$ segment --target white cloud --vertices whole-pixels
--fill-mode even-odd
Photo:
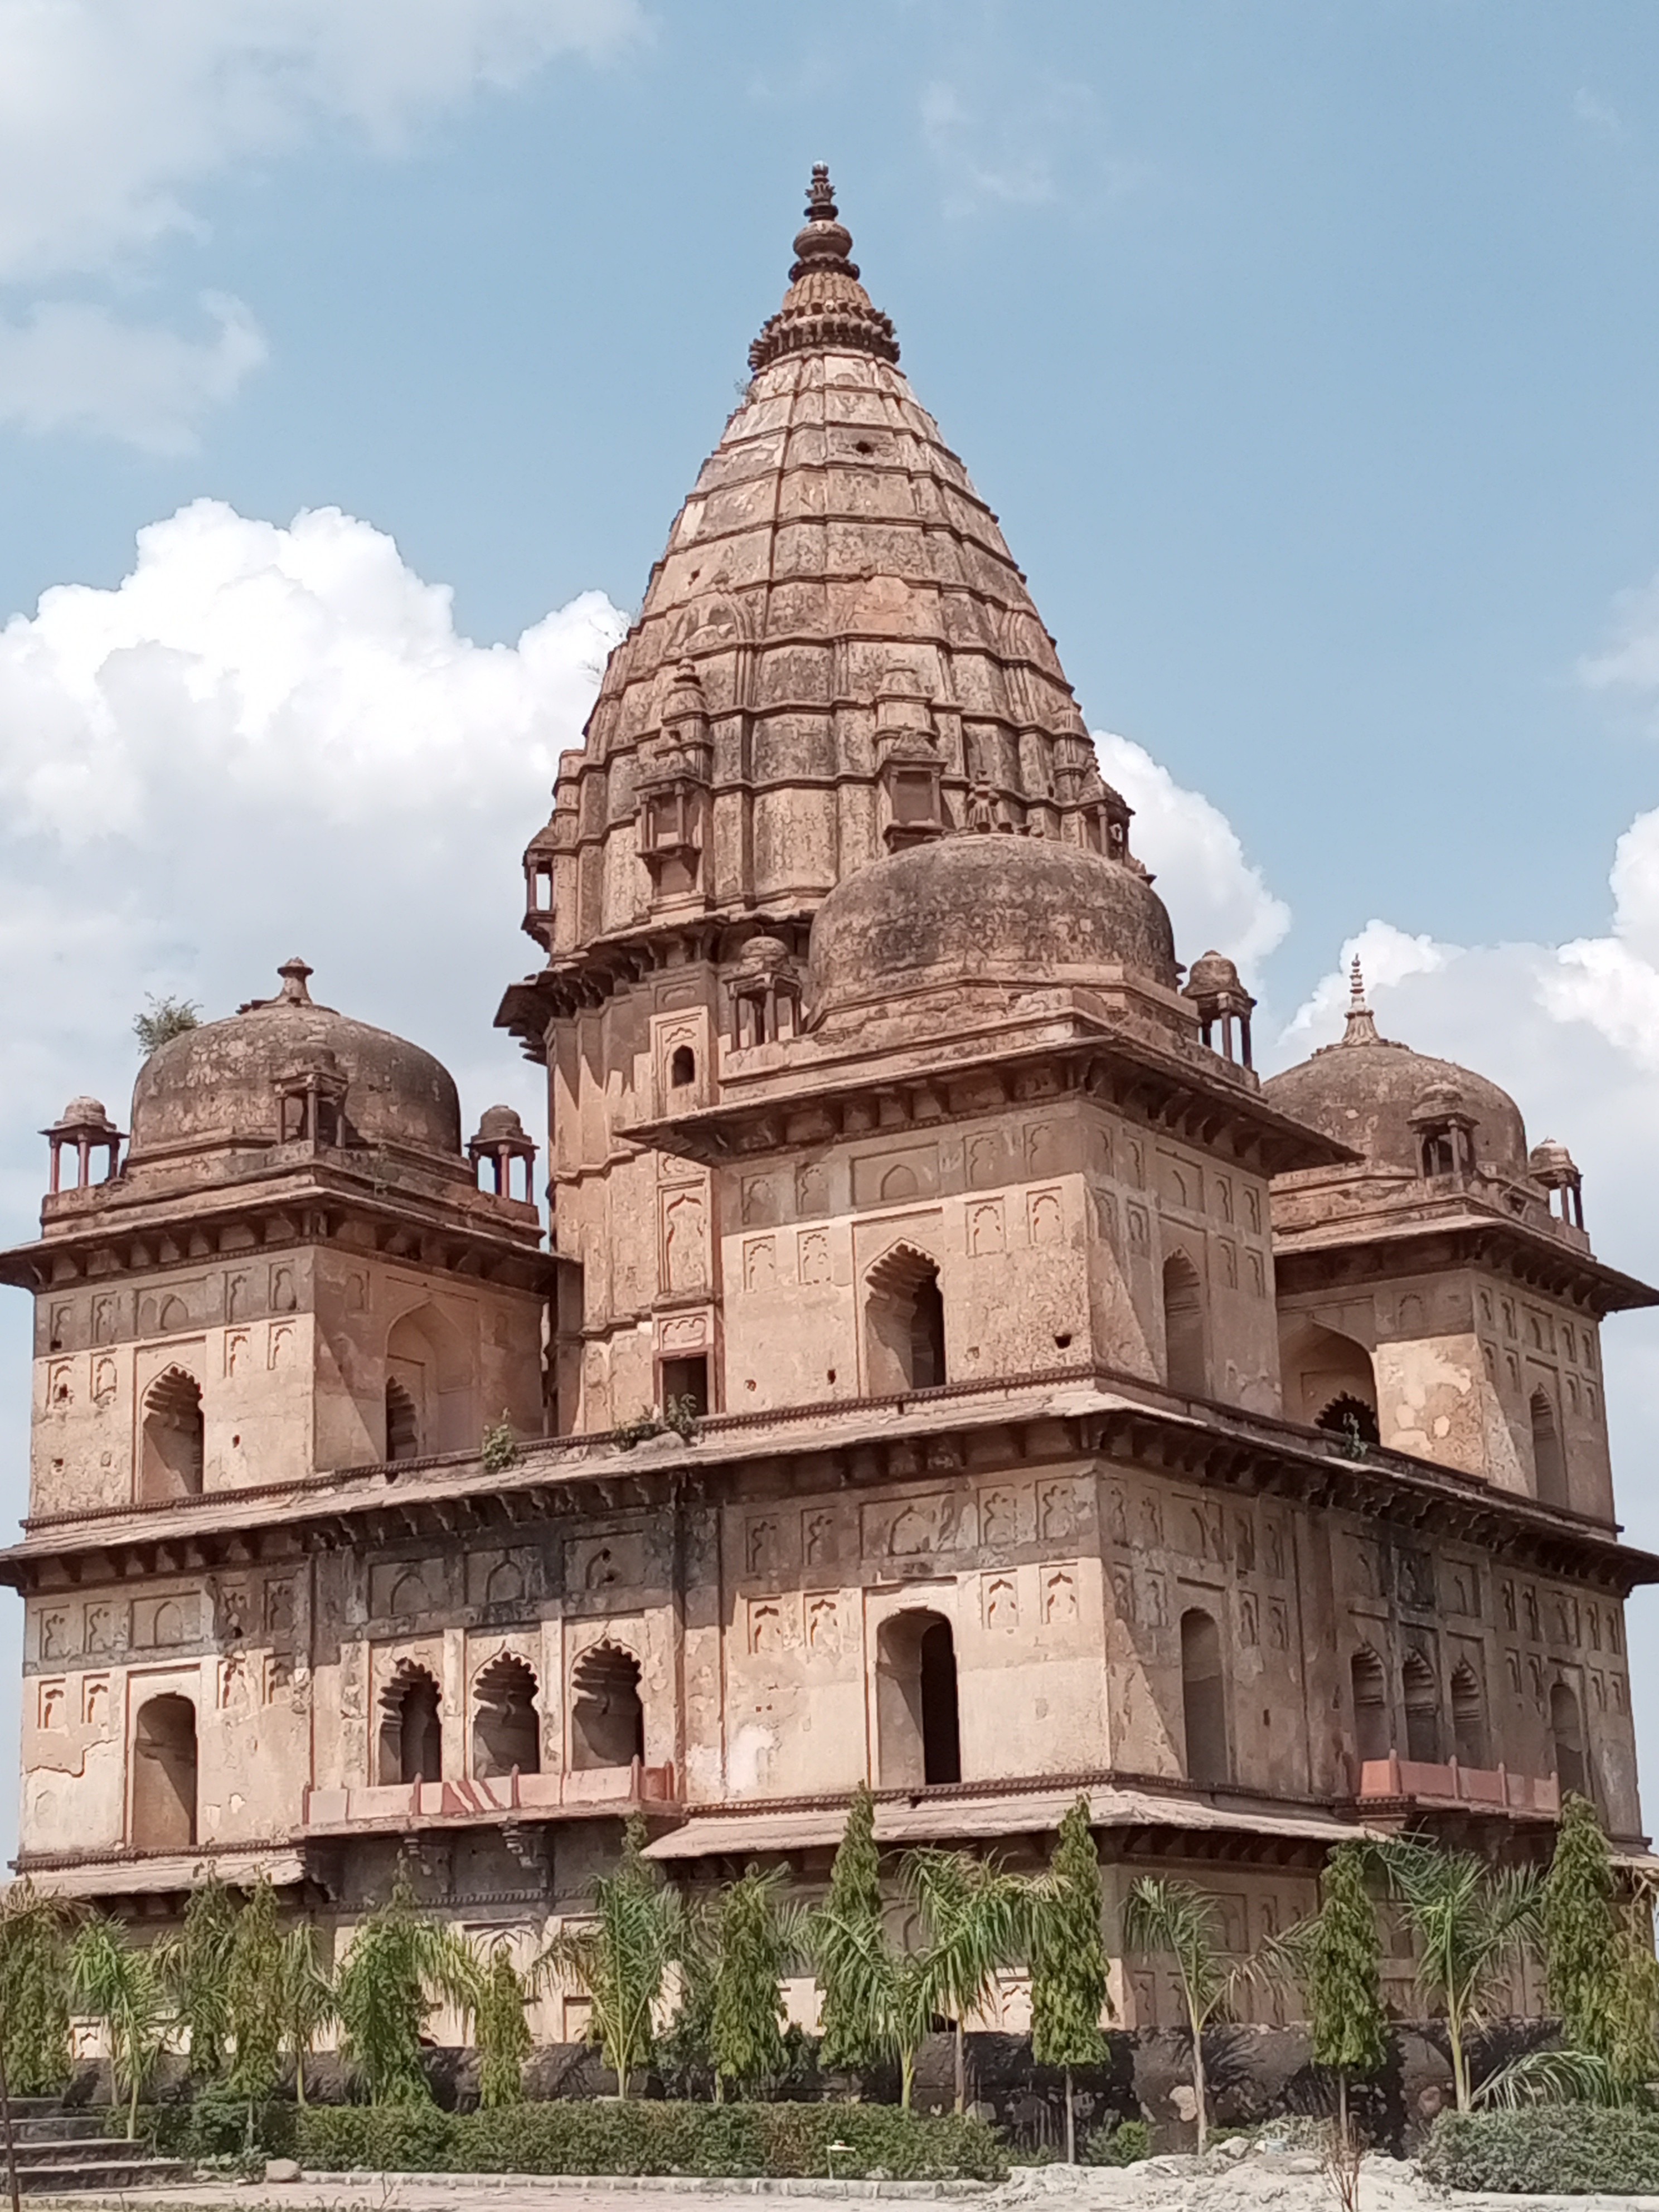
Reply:
[[[1373,918],[1357,936],[1344,942],[1338,967],[1322,978],[1287,1024],[1280,1043],[1304,1052],[1340,1034],[1342,1012],[1350,999],[1351,962],[1358,957],[1368,993],[1384,991],[1409,976],[1438,971],[1457,949],[1437,945],[1427,936],[1411,936],[1385,921]]]
[[[559,53],[607,54],[641,27],[637,0],[0,0],[0,280],[36,280],[100,267],[174,229],[197,228],[190,190],[233,162],[286,150],[319,125],[343,125],[388,149],[428,115],[481,88],[511,88]]]
[[[58,301],[38,304],[19,324],[0,319],[0,418],[35,432],[71,429],[107,436],[152,453],[171,454],[192,450],[203,414],[232,398],[244,380],[266,359],[266,343],[246,307],[234,299],[209,293],[200,304],[216,327],[212,337],[198,340],[164,327],[123,322],[100,304]]]
[[[158,453],[187,449],[202,412],[229,398],[264,353],[249,312],[232,301],[205,301],[221,329],[207,343],[123,319],[102,306],[44,296],[40,289],[75,274],[125,279],[156,242],[173,233],[205,236],[201,191],[221,172],[292,152],[320,131],[355,132],[380,152],[397,151],[427,118],[483,90],[509,89],[560,53],[605,56],[641,29],[639,0],[0,0],[0,286],[31,288],[21,309],[0,319],[0,416],[35,431],[93,430]]]
[[[119,1111],[137,1063],[127,1028],[147,989],[179,989],[219,1014],[264,987],[277,962],[296,949],[314,963],[323,999],[418,1037],[455,1063],[473,1110],[501,1093],[535,1110],[534,1085],[489,1026],[496,991],[536,960],[518,932],[520,848],[545,816],[557,756],[579,733],[620,617],[599,593],[585,594],[506,646],[478,647],[455,631],[449,592],[415,576],[387,536],[333,509],[304,514],[283,529],[204,500],[143,532],[134,568],[115,590],[58,586],[0,631],[0,991],[8,1009],[8,1094],[15,1105],[0,1154],[14,1234],[22,1232],[40,1180],[33,1133],[72,1091],[92,1088]]]
[[[1136,811],[1130,835],[1133,850],[1152,872],[1176,927],[1178,954],[1188,965],[1206,950],[1215,949],[1233,958],[1248,978],[1255,978],[1267,956],[1284,939],[1291,923],[1290,909],[1269,891],[1259,870],[1247,860],[1237,834],[1224,816],[1201,794],[1184,789],[1133,739],[1097,731],[1093,735],[1103,774]]]

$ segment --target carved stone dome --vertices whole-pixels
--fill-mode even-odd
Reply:
[[[1371,1167],[1415,1176],[1420,1171],[1422,1120],[1438,1112],[1473,1122],[1474,1159],[1485,1171],[1526,1177],[1528,1157],[1522,1115],[1513,1099],[1493,1082],[1464,1067],[1381,1037],[1364,996],[1357,960],[1344,1038],[1265,1082],[1263,1093],[1273,1106],[1363,1153]]]
[[[388,1146],[457,1159],[461,1152],[459,1105],[454,1080],[439,1061],[418,1046],[311,1001],[307,985],[310,969],[296,959],[283,966],[283,991],[273,1000],[251,1002],[230,1018],[198,1026],[162,1043],[146,1060],[134,1085],[130,1158],[137,1164],[149,1157],[225,1144],[275,1143],[279,1138],[279,1087],[308,1075],[345,1084],[343,1135],[347,1145]]]
[[[1117,982],[1125,974],[1174,990],[1178,978],[1168,912],[1142,872],[1087,850],[1043,840],[986,834],[952,836],[911,846],[842,881],[817,910],[811,933],[810,1002],[813,1018],[884,1002],[902,993],[953,985],[991,984],[1027,989]]]

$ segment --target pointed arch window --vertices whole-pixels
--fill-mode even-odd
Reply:
[[[1167,1378],[1170,1390],[1183,1395],[1208,1395],[1208,1375],[1202,1283],[1197,1270],[1185,1253],[1176,1251],[1164,1261],[1162,1279]]]
[[[486,1778],[540,1771],[540,1730],[536,1700],[538,1682],[529,1663],[514,1655],[502,1654],[483,1668],[476,1683],[472,1737],[472,1769],[475,1778]]]
[[[1437,1764],[1441,1759],[1440,1693],[1434,1671],[1422,1654],[1413,1651],[1406,1656],[1401,1672],[1402,1701],[1405,1715],[1407,1758],[1415,1763]]]
[[[1461,1765],[1484,1769],[1487,1764],[1487,1737],[1484,1691],[1473,1665],[1464,1660],[1453,1671],[1450,1685],[1451,1715],[1455,1756]]]
[[[903,1243],[887,1252],[869,1273],[866,1327],[870,1393],[883,1395],[940,1387],[947,1380],[945,1316],[937,1263],[927,1255]]]
[[[1569,1502],[1565,1454],[1554,1404],[1547,1391],[1540,1387],[1531,1393],[1528,1407],[1535,1475],[1535,1494],[1540,1501],[1565,1507]]]
[[[378,1756],[378,1778],[381,1784],[436,1782],[442,1778],[442,1735],[439,1686],[435,1678],[426,1668],[405,1662],[381,1692]]]
[[[1362,1763],[1387,1760],[1393,1746],[1393,1733],[1388,1705],[1387,1677],[1380,1657],[1368,1645],[1354,1654],[1351,1662],[1351,1680],[1353,1708],[1356,1753]]]
[[[203,1492],[204,1459],[204,1427],[201,1386],[195,1378],[179,1368],[170,1368],[149,1388],[144,1398],[139,1469],[139,1500],[144,1504],[162,1504]]]
[[[1182,1614],[1180,1631],[1187,1775],[1198,1787],[1212,1787],[1231,1780],[1225,1705],[1225,1686],[1219,1628],[1213,1615],[1203,1608],[1192,1608]]]

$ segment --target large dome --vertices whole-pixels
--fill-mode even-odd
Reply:
[[[279,1139],[278,1084],[308,1069],[343,1085],[346,1142],[406,1148],[455,1160],[461,1153],[459,1104],[454,1080],[437,1060],[412,1043],[313,1003],[306,986],[311,969],[296,959],[283,965],[282,993],[271,1000],[252,1003],[234,1016],[185,1031],[157,1048],[141,1068],[133,1094],[130,1157],[137,1164],[149,1158],[222,1142],[272,1143]]]
[[[1486,1171],[1524,1177],[1528,1170],[1523,1118],[1513,1098],[1490,1080],[1461,1066],[1380,1037],[1364,997],[1357,962],[1344,1038],[1264,1083],[1264,1094],[1275,1107],[1364,1154],[1368,1165],[1413,1176],[1420,1172],[1421,1138],[1411,1118],[1421,1109],[1462,1113],[1474,1125],[1474,1149],[1478,1165]]]
[[[1003,835],[963,834],[911,846],[844,880],[824,901],[814,919],[811,943],[811,1003],[813,1018],[882,1003],[899,994],[954,984],[994,984],[1019,988],[1096,985],[1132,975],[1174,990],[1178,981],[1170,919],[1146,876],[1136,868],[1074,846]]]

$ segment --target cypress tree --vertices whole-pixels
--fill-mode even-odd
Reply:
[[[820,2063],[826,2070],[858,2071],[878,2063],[884,2049],[879,2023],[872,2015],[866,1978],[860,1966],[860,1956],[881,1949],[882,1913],[878,1851],[873,1838],[874,1800],[868,1785],[861,1783],[854,1792],[832,1868],[830,1888],[820,1913],[821,1923],[836,1939],[819,1944],[818,1973],[822,1993]]]
[[[1305,1972],[1314,2063],[1334,2069],[1338,2081],[1340,2130],[1345,2144],[1348,2138],[1348,2087],[1352,2078],[1375,2073],[1386,2058],[1388,2030],[1381,1984],[1381,1941],[1375,1906],[1366,1884],[1363,1846],[1352,1842],[1340,1845],[1328,1860],[1323,1875],[1322,1907],[1309,1932]]]
[[[787,1879],[787,1868],[765,1872],[751,1864],[738,1881],[727,1887],[719,1901],[718,1955],[709,2040],[715,2070],[717,2099],[722,2096],[726,2084],[753,2089],[777,2079],[787,2063],[782,2032],[785,2008],[781,1980],[788,1969],[793,1947],[779,1910],[779,1893]]]
[[[500,1941],[493,1947],[483,1969],[474,2012],[476,2038],[480,2057],[479,2100],[482,2108],[493,2109],[523,2102],[523,2067],[532,2049],[532,2039],[526,2016],[526,1987],[514,1966],[507,1943]]]
[[[166,1950],[166,1962],[181,2021],[188,2031],[190,2074],[198,2085],[217,2079],[224,2074],[230,2034],[229,1984],[231,1956],[240,1907],[234,1895],[211,1872],[191,1890],[179,1936]]]
[[[0,2028],[7,2081],[13,2096],[41,2096],[61,2091],[71,2072],[70,2016],[67,1932],[69,1911],[58,1898],[39,1892],[27,1877],[12,1886],[0,1911]]]
[[[1061,1821],[1047,1882],[1034,1903],[1030,1960],[1033,2059],[1039,2064],[1061,2068],[1065,2074],[1067,2163],[1075,2163],[1073,2069],[1103,2063],[1108,2051],[1100,2017],[1109,2003],[1108,1966],[1102,1928],[1102,1887],[1089,1800],[1080,1796]]]
[[[1546,1972],[1550,2000],[1561,2021],[1564,2042],[1568,2047],[1611,2059],[1613,2035],[1610,2002],[1621,1933],[1614,1905],[1615,1881],[1607,1840],[1592,1805],[1574,1792],[1565,1799],[1553,1859],[1543,1888],[1543,1930]]]
[[[278,1996],[283,1958],[275,1891],[268,1879],[262,1877],[252,1887],[232,1928],[228,1972],[227,2014],[235,2056],[231,2077],[233,2087],[248,2103],[248,2141],[251,2145],[255,2131],[255,2107],[272,2095],[280,2073],[283,2017]]]

